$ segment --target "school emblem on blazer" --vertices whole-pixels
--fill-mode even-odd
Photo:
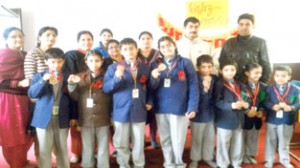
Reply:
[[[184,71],[180,71],[179,70],[178,75],[179,80],[183,81],[186,80],[186,76]]]
[[[103,80],[96,80],[93,85],[93,89],[98,89],[96,90],[102,89],[103,82],[101,81]]]
[[[141,84],[145,84],[147,80],[147,77],[144,75],[142,75],[139,80],[139,81]]]

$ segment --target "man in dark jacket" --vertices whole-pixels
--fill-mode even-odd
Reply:
[[[271,73],[271,69],[266,43],[264,39],[252,35],[252,31],[255,27],[254,22],[254,16],[246,13],[239,16],[238,21],[238,29],[239,33],[237,37],[229,38],[225,43],[221,51],[221,54],[219,58],[220,63],[226,60],[231,59],[238,63],[238,68],[236,78],[241,81],[245,80],[244,79],[244,74],[243,67],[248,63],[252,62],[260,64],[263,68],[263,72],[262,76],[260,80],[261,82],[268,83]]]

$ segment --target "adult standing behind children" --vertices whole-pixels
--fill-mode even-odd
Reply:
[[[107,49],[108,51],[108,46],[107,46],[109,39],[110,41],[113,37],[113,34],[111,30],[107,28],[105,28],[101,30],[100,35],[100,39],[99,46],[93,49],[98,51],[105,57],[103,58],[108,58],[109,56],[108,52]]]
[[[93,45],[93,36],[91,32],[89,31],[83,30],[78,33],[77,36],[78,49],[69,51],[65,54],[65,63],[64,67],[68,73],[72,74],[76,74],[84,71],[87,69],[87,65],[85,63],[85,56],[87,52],[91,50]],[[73,127],[70,129],[71,137],[71,146],[72,156],[70,160],[71,163],[75,163],[79,162],[80,159],[82,154],[82,143],[80,131],[77,128]]]
[[[144,31],[140,33],[139,38],[139,45],[138,60],[143,63],[149,67],[150,67],[150,64],[155,61],[160,57],[160,55],[159,51],[153,48],[152,49],[153,37],[151,33],[147,31]],[[157,136],[157,125],[155,117],[155,113],[152,108],[148,113],[147,111],[147,123],[149,124],[150,130],[151,146],[154,148],[158,148],[160,147],[156,140]]]
[[[149,105],[147,101],[147,82],[149,78],[149,71],[148,67],[137,60],[137,55],[138,51],[137,44],[132,38],[124,38],[120,43],[122,55],[125,57],[125,61],[119,63],[115,63],[110,66],[109,67],[105,75],[103,88],[104,92],[113,94],[113,119],[115,130],[113,141],[115,147],[117,151],[117,161],[120,167],[125,168],[129,168],[131,167],[129,163],[130,155],[132,153],[132,159],[135,167],[143,168],[145,164],[144,147],[144,142],[145,126],[147,111],[151,109],[153,105]],[[130,150],[130,141],[132,144],[132,152]]]
[[[214,65],[213,72],[216,73],[218,72],[218,62],[213,53],[212,46],[209,42],[204,41],[199,37],[200,21],[195,17],[188,17],[184,22],[184,33],[181,39],[177,42],[177,46],[179,54],[183,57],[188,58],[191,60],[196,70],[198,68],[196,60],[201,55],[207,54],[212,56],[214,61]]]
[[[26,125],[28,124],[29,116],[29,107],[30,101],[27,95],[27,91],[29,84],[29,79],[25,79],[24,72],[24,59],[26,53],[21,50],[24,44],[24,35],[21,29],[14,27],[8,27],[3,33],[3,37],[5,40],[6,48],[0,50],[0,146],[2,146],[2,150],[4,158],[11,168],[18,168],[25,167],[27,163],[27,153],[31,145],[31,138],[27,135],[26,130]]]
[[[186,140],[186,136],[188,127],[189,119],[194,118],[198,109],[199,95],[199,91],[197,75],[192,63],[189,59],[180,56],[177,51],[175,42],[170,36],[162,36],[158,42],[158,48],[163,57],[162,59],[158,59],[151,64],[151,78],[150,83],[153,94],[154,109],[156,117],[164,159],[164,167],[170,168],[172,167],[183,168],[187,165],[183,162],[182,157]]]
[[[254,16],[251,14],[246,13],[239,16],[238,21],[238,36],[231,38],[227,40],[222,48],[219,60],[220,65],[223,61],[230,60],[234,60],[238,65],[236,77],[239,81],[244,81],[243,69],[245,65],[252,62],[261,65],[263,69],[263,73],[260,81],[267,84],[271,75],[271,67],[268,54],[266,42],[264,39],[257,37],[253,35],[253,31],[255,27],[255,23]]]
[[[45,51],[55,45],[58,33],[57,29],[53,27],[45,26],[47,27],[43,27],[39,30],[37,39],[37,43],[36,47],[27,53],[24,64],[25,77],[31,79],[34,74],[38,73],[43,72],[48,69],[48,67],[45,62]]]
[[[45,51],[55,45],[58,33],[57,29],[53,27],[46,26],[41,28],[38,33],[37,41],[37,45],[35,48],[28,52],[26,56],[25,55],[24,68],[25,78],[31,79],[34,74],[43,72],[48,69],[48,67],[45,62]],[[38,158],[38,145],[37,138],[35,138],[34,146],[35,152],[36,157]],[[30,108],[31,113],[34,113],[33,112],[35,104],[33,99]],[[34,131],[33,128],[28,128],[28,131]]]

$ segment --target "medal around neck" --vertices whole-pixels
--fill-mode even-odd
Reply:
[[[162,71],[166,70],[166,65],[165,65],[161,63],[158,67],[159,72],[160,71]]]

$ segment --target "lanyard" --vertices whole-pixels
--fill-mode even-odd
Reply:
[[[280,95],[275,86],[273,86],[274,91],[280,103],[281,102],[287,102],[285,100],[287,97],[290,90],[290,84],[288,84],[286,91],[283,96],[283,97]]]
[[[170,72],[176,67],[177,63],[177,60],[172,66],[169,70],[169,66],[168,65],[167,78],[169,78]]]
[[[224,86],[234,93],[236,95],[241,102],[242,99],[240,89],[236,82],[234,80],[234,88],[230,85],[225,82],[224,85]]]
[[[259,87],[259,83],[258,81],[255,85],[255,88],[253,94],[251,94],[253,93],[248,90],[247,91],[249,96],[252,100],[252,105],[253,107],[256,106],[257,98],[259,91],[260,85]]]

